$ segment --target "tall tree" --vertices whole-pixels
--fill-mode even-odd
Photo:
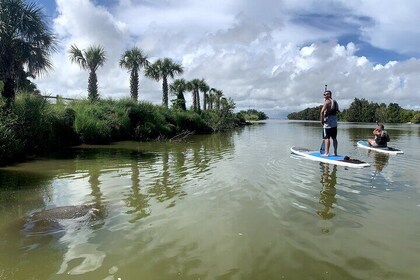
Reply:
[[[56,37],[49,31],[42,8],[33,3],[28,3],[22,0],[0,0],[0,79],[5,84],[1,93],[6,100],[6,105],[15,99],[16,82],[17,76],[22,69],[26,69],[27,75],[36,76],[52,68],[50,56],[56,49]]]
[[[175,107],[178,107],[185,111],[186,109],[186,107],[184,93],[187,89],[187,82],[184,80],[186,79],[176,79],[170,86],[170,91],[178,96],[174,104]]]
[[[199,79],[193,79],[187,83],[187,89],[192,92],[193,102],[193,110],[198,111],[202,110],[201,109],[200,107],[199,92],[200,88],[202,84],[202,81]]]
[[[211,110],[215,109],[214,108],[214,104],[216,99],[216,95],[215,94],[217,90],[216,88],[211,88],[209,92],[208,104],[208,108]]]
[[[78,64],[81,68],[89,71],[88,90],[88,95],[89,99],[93,100],[97,100],[99,98],[97,77],[96,73],[97,69],[105,63],[106,57],[104,49],[100,46],[96,46],[92,45],[85,50],[80,50],[76,45],[72,45],[69,51],[69,58],[72,63]]]
[[[207,101],[208,93],[210,89],[209,85],[207,83],[203,78],[201,81],[200,90],[203,94],[203,110],[206,110]]]
[[[175,63],[172,59],[168,58],[159,59],[148,67],[146,69],[145,75],[149,77],[158,81],[162,79],[162,93],[163,91],[162,104],[168,109],[168,77],[173,78],[178,75],[183,73],[183,69],[182,65]]]
[[[221,107],[221,99],[223,95],[223,91],[219,90],[217,90],[215,91],[216,105],[216,109],[220,111]]]
[[[120,67],[125,68],[130,72],[130,92],[132,100],[138,100],[139,80],[139,71],[143,68],[147,67],[149,64],[147,57],[142,50],[137,47],[133,47],[133,48],[124,52],[121,58],[119,63]]]

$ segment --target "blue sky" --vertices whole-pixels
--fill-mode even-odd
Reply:
[[[168,56],[184,66],[184,79],[204,78],[211,86],[222,90],[226,96],[234,99],[238,109],[256,108],[273,117],[283,117],[288,113],[321,104],[324,84],[328,84],[342,108],[346,108],[355,98],[365,98],[373,102],[398,103],[402,107],[420,110],[420,36],[419,21],[420,3],[405,0],[403,5],[387,0],[352,1],[280,0],[265,0],[255,1],[233,0],[229,1],[159,0],[107,0],[45,0],[35,2],[44,7],[53,31],[59,39],[59,51],[53,56],[54,70],[34,81],[45,94],[73,97],[86,97],[87,74],[68,60],[67,50],[73,43],[82,49],[94,44],[104,46],[109,60],[98,72],[99,91],[102,96],[117,98],[129,95],[129,77],[126,71],[118,67],[118,61],[123,51],[136,45],[146,52],[151,61]],[[159,83],[141,76],[140,83],[140,98],[158,104],[161,100]]]

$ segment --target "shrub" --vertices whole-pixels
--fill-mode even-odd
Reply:
[[[128,114],[131,123],[134,139],[139,140],[143,140],[160,138],[164,138],[170,134],[172,130],[170,125],[166,121],[165,117],[161,111],[160,106],[156,106],[148,102],[139,102],[137,105],[130,108]]]
[[[3,111],[0,115],[0,166],[9,163],[22,157],[22,152],[24,149],[24,143],[16,134],[15,129],[17,126],[17,116],[11,113],[7,114]]]
[[[50,109],[49,103],[42,97],[38,95],[29,93],[19,93],[17,96],[12,108],[13,112],[17,115],[17,120],[15,128],[15,132],[18,138],[25,141],[24,145],[26,153],[34,153],[48,149],[50,145],[52,132],[53,115]]]
[[[412,123],[416,124],[420,123],[420,112],[419,112],[415,114],[414,115],[411,120]]]

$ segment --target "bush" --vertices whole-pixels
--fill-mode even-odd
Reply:
[[[419,124],[420,122],[420,112],[418,113],[416,113],[411,120],[411,122],[415,124]]]
[[[191,111],[187,111],[176,109],[166,110],[165,113],[167,122],[173,125],[177,134],[185,131],[189,131],[198,133],[211,132],[211,130],[203,120],[197,112]]]
[[[75,130],[79,135],[80,139],[85,143],[92,144],[108,143],[112,141],[116,141],[128,138],[130,134],[130,120],[128,115],[127,104],[125,101],[118,102],[110,100],[92,102],[88,100],[84,100],[80,101],[72,102],[72,107],[75,112],[75,123],[74,121]]]
[[[0,166],[9,163],[22,157],[22,152],[24,149],[24,144],[22,140],[16,135],[15,129],[17,126],[17,116],[11,113],[7,114],[3,111],[0,115]]]
[[[133,134],[134,139],[139,140],[143,140],[160,138],[164,138],[170,134],[172,130],[170,126],[166,121],[165,117],[161,111],[160,106],[156,106],[148,102],[139,102],[136,106],[132,106],[129,110],[128,115],[131,123]]]

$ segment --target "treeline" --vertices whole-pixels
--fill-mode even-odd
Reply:
[[[220,110],[185,111],[178,108],[167,108],[147,102],[138,102],[128,98],[119,100],[97,100],[93,102],[89,99],[74,101],[66,105],[62,100],[58,100],[56,104],[52,104],[38,94],[30,93],[22,93],[17,95],[15,100],[10,107],[5,107],[4,100],[0,100],[0,166],[24,160],[30,157],[84,143],[89,144],[103,144],[122,140],[181,139],[191,134],[202,134],[232,129],[246,123],[240,114],[233,112],[234,104],[226,102],[221,104]]]
[[[0,8],[0,78],[1,84],[0,91],[5,103],[6,107],[10,107],[14,101],[16,93],[20,90],[33,92],[38,91],[35,84],[30,80],[53,68],[51,56],[57,49],[58,43],[57,37],[51,31],[42,8],[35,3],[29,3],[23,0],[14,0],[12,1],[1,1]],[[162,86],[162,106],[169,108],[169,93],[177,97],[172,102],[172,106],[177,107],[185,111],[187,108],[184,95],[189,91],[192,95],[193,103],[190,108],[195,111],[218,109],[219,110],[222,102],[234,102],[231,98],[225,97],[223,91],[209,85],[204,78],[200,79],[196,78],[189,81],[182,78],[176,79],[170,84],[170,80],[184,73],[184,67],[170,58],[160,58],[152,63],[140,47],[135,46],[121,53],[118,66],[128,71],[130,78],[130,97],[135,101],[139,100],[139,86],[140,72],[146,77],[161,82]],[[87,89],[88,97],[91,101],[99,100],[98,81],[97,70],[107,62],[108,58],[106,51],[100,44],[93,44],[85,49],[81,49],[74,43],[67,51],[71,62],[79,65],[81,69],[89,72]]]
[[[403,109],[396,103],[391,103],[387,105],[384,103],[379,104],[377,103],[367,101],[369,100],[355,98],[348,109],[345,109],[338,113],[338,121],[359,122],[375,122],[377,121],[385,123],[405,123],[409,122],[414,123],[420,123],[420,113],[419,111]],[[320,118],[320,111],[323,105],[315,107],[307,108],[299,112],[291,113],[287,116],[289,120],[314,120],[318,121]]]
[[[242,110],[237,114],[239,114],[247,121],[253,121],[264,120],[268,119],[268,117],[264,112],[255,110],[256,109],[250,109],[246,110]]]

